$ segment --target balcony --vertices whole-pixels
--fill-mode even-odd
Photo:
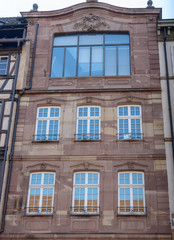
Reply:
[[[53,213],[53,207],[26,207],[26,215],[52,215]]]
[[[142,140],[143,138],[143,133],[118,133],[117,136],[118,140]]]
[[[118,207],[118,215],[145,215],[146,213],[146,207],[138,206],[132,206],[134,207],[130,206],[125,206],[121,207]]]
[[[78,141],[99,141],[100,139],[100,134],[84,133],[86,134],[75,134],[75,139]]]
[[[71,214],[74,215],[99,215],[99,206],[75,206],[71,207]]]
[[[34,135],[34,140],[37,141],[58,141],[59,139],[59,134],[41,134],[39,135]]]

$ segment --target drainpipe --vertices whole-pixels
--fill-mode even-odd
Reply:
[[[37,37],[39,24],[37,22],[35,30],[35,35],[34,46],[33,50],[32,63],[30,75],[29,87],[24,88],[22,91],[21,96],[26,90],[30,90],[32,86],[32,81],[34,69],[35,57],[36,51]]]
[[[36,49],[37,37],[39,24],[38,23],[36,24],[35,33],[34,47],[33,50],[32,63],[30,77],[29,87],[25,88],[23,88],[22,92],[19,94],[17,104],[16,114],[15,118],[14,129],[12,143],[12,147],[11,152],[9,156],[9,168],[7,182],[5,197],[3,212],[2,221],[1,226],[0,233],[4,232],[5,224],[5,218],[7,206],[8,196],[9,191],[10,183],[12,168],[12,158],[14,151],[15,140],[17,125],[18,116],[19,112],[20,99],[23,94],[24,94],[25,90],[27,90],[31,89],[32,85],[32,81],[34,68],[35,58]],[[20,59],[20,54],[19,57]],[[18,68],[17,71],[18,73]],[[19,68],[19,65],[18,66]],[[17,77],[17,74],[16,75]],[[17,81],[17,78],[16,79]],[[15,90],[14,91],[15,93]]]
[[[169,79],[168,66],[167,56],[166,43],[167,34],[167,30],[168,29],[164,28],[164,44],[163,42],[164,48],[165,62],[166,72],[167,88],[168,103],[169,109],[169,115],[170,127],[171,133],[172,145],[173,161],[174,163],[174,136],[173,125],[172,112],[171,103],[170,88],[170,83]]]

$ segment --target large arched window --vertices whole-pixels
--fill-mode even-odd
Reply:
[[[130,75],[130,59],[129,38],[129,34],[117,34],[112,33],[108,34],[87,34],[64,36],[55,36],[53,44],[52,62],[51,73],[51,77],[72,77],[77,76],[81,77],[94,76],[111,76]]]

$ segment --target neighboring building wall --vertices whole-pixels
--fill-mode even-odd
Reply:
[[[168,177],[169,197],[170,211],[170,215],[171,229],[172,227],[174,233],[174,185],[173,187],[174,179],[174,160],[173,151],[174,145],[172,145],[171,126],[169,112],[168,95],[166,74],[167,72],[165,60],[164,37],[164,28],[166,28],[166,44],[167,64],[169,80],[170,95],[171,107],[171,114],[173,122],[173,130],[174,128],[174,92],[174,58],[173,54],[174,46],[174,20],[172,19],[170,20],[163,20],[159,21],[158,26],[159,49],[160,63],[161,86],[162,90],[162,102],[163,106],[164,126],[165,145],[166,151],[167,169]]]
[[[26,75],[24,69],[21,65],[20,58],[21,57],[23,62],[25,62],[27,68],[26,59],[27,59],[26,52],[26,47],[29,43],[24,43],[25,37],[24,33],[26,24],[21,18],[2,18],[0,20],[1,24],[0,29],[0,87],[0,103],[1,107],[0,116],[0,227],[0,231],[3,231],[3,223],[5,218],[5,214],[4,214],[6,206],[6,201],[8,185],[7,183],[10,178],[9,167],[9,162],[11,159],[13,144],[14,128],[16,124],[15,116],[16,116],[17,103],[19,95],[17,91],[22,90],[24,83],[26,80]]]
[[[160,9],[125,9],[101,3],[84,3],[63,10],[50,12],[37,12],[21,13],[28,21],[27,39],[31,41],[31,53],[33,49],[36,23],[39,24],[37,39],[35,61],[31,90],[25,92],[21,99],[14,153],[12,179],[10,187],[5,232],[1,235],[2,239],[29,239],[33,238],[44,239],[161,239],[171,239],[169,217],[167,180],[163,126],[158,48],[156,28],[157,20],[160,16]],[[76,77],[50,77],[51,62],[54,36],[59,34],[78,33],[93,33],[105,32],[128,33],[130,37],[130,52],[131,74],[126,76]],[[101,113],[101,139],[93,141],[89,139],[82,141],[76,140],[77,112],[80,106],[94,106],[99,108]],[[95,173],[95,181],[91,188],[99,192],[99,197],[95,199],[93,192],[93,199],[98,200],[97,209],[91,212],[87,209],[77,213],[73,207],[73,192],[79,184],[72,180],[76,173],[83,173],[85,177],[87,173]],[[128,204],[128,212],[123,213],[118,207],[121,201],[118,197],[122,184],[120,177],[123,172],[132,175],[139,172],[139,182],[138,189],[142,189],[142,194],[144,203],[141,209],[136,210]],[[140,139],[118,139],[118,110],[119,106],[138,106],[139,108],[143,137],[140,133]],[[43,139],[37,140],[36,125],[37,109],[42,108],[60,108],[57,117],[59,121],[59,139],[50,141]],[[50,210],[45,210],[39,198],[41,194],[51,201],[54,197]],[[39,204],[40,208],[31,209],[33,204],[27,204],[31,198],[35,205]],[[80,186],[88,191],[89,187],[87,181]],[[39,179],[45,174],[50,174],[47,180]],[[49,189],[50,193],[44,195],[44,189]],[[130,188],[133,192],[133,185],[129,185]]]

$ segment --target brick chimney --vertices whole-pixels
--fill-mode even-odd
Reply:
[[[98,0],[86,0],[86,2],[98,2]]]

